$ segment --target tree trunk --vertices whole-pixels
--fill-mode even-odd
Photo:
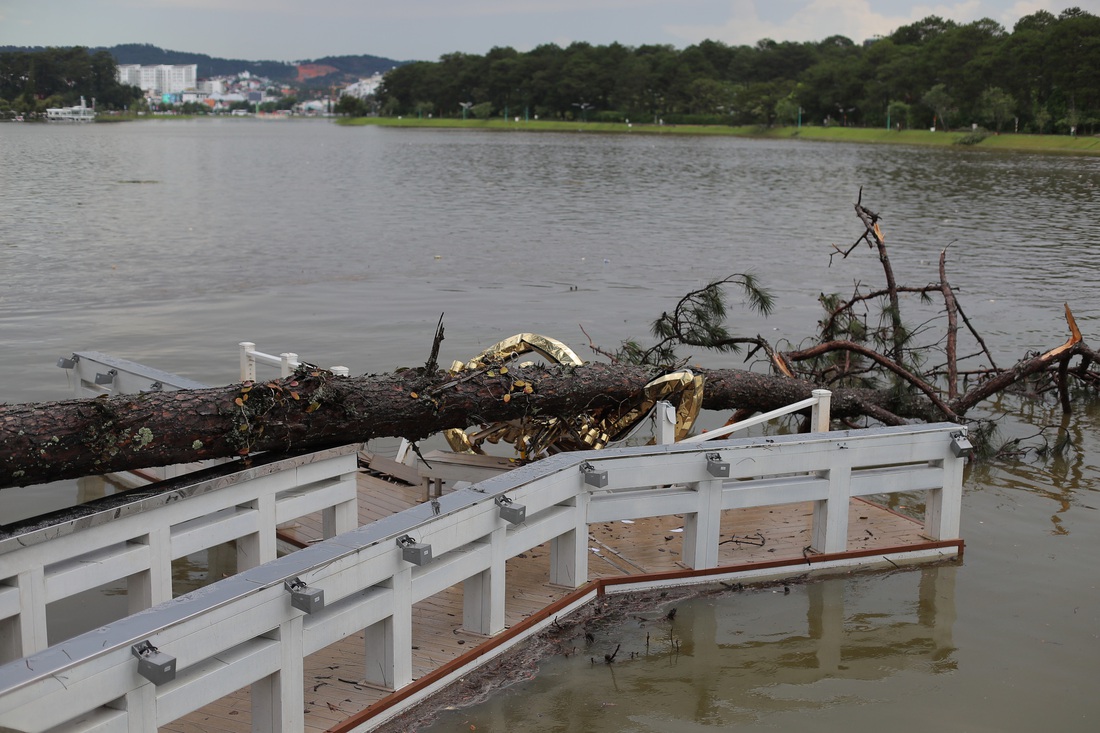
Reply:
[[[593,363],[578,367],[510,367],[506,374],[487,369],[455,378],[443,371],[428,376],[417,370],[344,379],[319,370],[265,383],[234,385],[220,388],[0,406],[0,488],[41,483],[84,476],[272,451],[315,449],[388,436],[418,440],[448,428],[490,423],[535,414],[568,416],[634,401],[655,373],[649,368]],[[766,411],[809,397],[816,385],[800,380],[736,370],[707,370],[703,408],[719,410],[738,408]],[[931,418],[928,404],[894,405],[887,391],[839,390],[833,393],[832,412],[836,417],[883,414]],[[516,389],[517,382],[533,390]]]

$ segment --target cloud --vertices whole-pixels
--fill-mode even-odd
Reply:
[[[564,15],[603,10],[630,10],[667,4],[667,0],[409,0],[395,3],[365,3],[360,0],[314,0],[308,4],[297,0],[116,0],[134,7],[181,10],[214,10],[226,13],[244,13],[312,16],[320,18],[347,17],[437,20],[441,18],[457,18],[548,15]]]
[[[765,38],[781,41],[818,41],[833,35],[843,35],[858,43],[873,36],[887,35],[900,27],[914,22],[930,15],[937,15],[960,22],[968,22],[982,18],[982,0],[967,0],[953,4],[917,5],[902,13],[877,12],[868,0],[809,0],[777,22],[763,19],[757,9],[757,0],[732,0],[729,20],[719,25],[670,25],[665,27],[666,32],[689,43],[696,43],[706,39],[719,40],[732,45],[752,45]]]

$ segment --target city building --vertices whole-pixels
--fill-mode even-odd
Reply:
[[[383,74],[377,73],[367,78],[361,78],[358,82],[354,83],[343,89],[342,95],[364,99],[375,94],[383,79]]]
[[[134,64],[118,65],[118,79],[121,84],[138,86],[143,92],[161,94],[178,94],[188,90],[194,90],[197,86],[197,64],[147,66]]]

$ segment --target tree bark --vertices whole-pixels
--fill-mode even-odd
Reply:
[[[92,475],[271,451],[317,449],[389,436],[418,440],[448,428],[490,423],[537,413],[566,416],[635,401],[655,372],[650,368],[594,363],[578,367],[511,366],[505,375],[489,369],[456,378],[444,372],[425,374],[420,370],[344,379],[319,370],[269,382],[207,389],[0,406],[0,489]],[[818,385],[801,380],[737,370],[702,370],[706,378],[703,408],[718,410],[741,408],[766,411],[807,398]],[[901,405],[885,391],[847,389],[834,391],[831,411],[835,417],[878,415],[936,419],[924,400]],[[515,387],[517,382],[533,387],[530,393]]]

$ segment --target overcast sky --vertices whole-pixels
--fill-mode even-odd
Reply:
[[[838,33],[858,42],[933,14],[963,23],[989,16],[1010,30],[1019,18],[1045,8],[1055,14],[1072,5],[1100,15],[1100,0],[965,0],[924,4],[895,0],[0,0],[0,45],[53,46],[110,46],[121,43],[149,43],[166,49],[253,60],[296,61],[332,55],[369,54],[401,60],[435,60],[443,54],[458,51],[481,54],[496,46],[510,46],[524,52],[540,44],[584,41],[596,44],[669,44],[681,48],[708,38],[733,45],[752,44],[763,38],[796,41],[819,40]]]

